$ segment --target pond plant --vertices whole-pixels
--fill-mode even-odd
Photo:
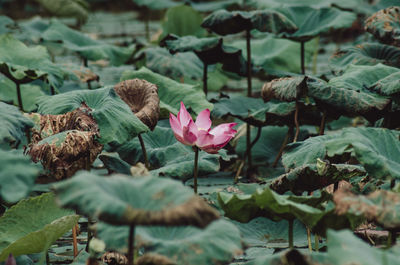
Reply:
[[[400,9],[396,0],[366,1],[301,0],[129,1],[114,3],[100,0],[50,1],[41,0],[24,5],[17,12],[10,1],[0,2],[0,8],[7,11],[7,16],[0,16],[0,264],[14,265],[27,264],[148,264],[190,265],[195,264],[237,265],[302,264],[341,265],[400,264],[398,247],[400,191],[400,86],[399,51]],[[73,71],[81,68],[96,77],[100,87],[87,88]],[[151,41],[143,41],[145,23],[139,19],[141,11],[148,18],[151,9]],[[34,14],[58,16],[29,18]],[[241,54],[246,48],[247,60]],[[241,172],[247,162],[246,174]],[[82,58],[87,66],[82,68]]]

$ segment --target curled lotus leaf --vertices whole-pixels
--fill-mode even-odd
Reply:
[[[396,230],[400,229],[400,218],[398,214],[400,210],[400,194],[395,192],[383,190],[377,190],[365,196],[363,195],[357,195],[345,190],[338,190],[334,195],[334,201],[336,205],[336,211],[338,215],[349,214],[357,216],[364,216],[369,221],[375,222],[386,229],[391,229]]]
[[[396,67],[400,67],[400,48],[394,46],[377,43],[366,43],[341,50],[333,54],[329,61],[330,66],[336,71],[344,70],[349,64],[358,65],[375,65],[381,63],[387,65]]]
[[[176,226],[191,225],[201,227],[205,227],[211,222],[219,218],[219,214],[201,198],[194,195],[191,189],[184,187],[182,183],[170,179],[150,177],[134,178],[134,179],[121,175],[115,175],[111,177],[104,178],[85,172],[77,173],[73,178],[55,184],[54,189],[59,202],[63,207],[72,208],[81,214],[113,224],[120,225],[153,225]]]
[[[365,20],[365,30],[370,33],[376,38],[383,43],[389,44],[391,45],[400,46],[400,6],[394,6],[381,10],[375,13]]]
[[[204,64],[210,65],[218,63],[222,63],[222,69],[227,71],[236,73],[243,76],[247,74],[247,63],[242,54],[242,50],[231,46],[227,46],[223,44],[223,39],[214,37],[204,38],[198,38],[194,36],[187,36],[181,37],[171,34],[170,34],[161,41],[160,45],[168,48],[171,53],[182,52],[194,52]]]
[[[333,184],[341,180],[348,180],[353,177],[366,175],[366,171],[361,166],[344,164],[332,164],[318,159],[317,164],[308,164],[293,169],[277,178],[270,184],[270,188],[281,194],[291,190],[294,194],[301,195],[305,191],[311,192],[318,189],[321,189],[331,184]]]
[[[34,0],[37,2],[45,9],[50,13],[55,16],[62,17],[72,17],[76,18],[79,24],[84,24],[88,18],[88,14],[89,4],[84,0]]]
[[[391,74],[382,79],[379,80],[370,87],[367,89],[384,96],[400,96],[400,81],[399,83],[400,77],[400,71]]]
[[[153,131],[158,121],[160,110],[159,104],[158,89],[156,85],[149,82],[145,80],[139,79],[133,79],[129,80],[126,80],[115,85],[114,89],[123,101],[128,104],[133,113],[145,124]]]
[[[27,151],[31,156],[34,162],[41,162],[45,169],[49,170],[52,176],[56,179],[60,179],[70,177],[78,170],[87,168],[96,159],[97,155],[101,152],[103,145],[98,142],[99,132],[98,125],[90,114],[90,108],[83,103],[81,107],[74,111],[59,115],[43,115],[35,113],[26,115],[31,118],[37,124],[31,129],[32,133],[31,142]]]
[[[297,77],[287,77],[275,79],[269,82],[268,82],[263,85],[261,95],[264,101],[269,101],[272,99],[278,99],[284,101],[294,101],[298,99],[303,95],[304,95],[307,88],[307,82],[308,76],[299,76]]]
[[[293,22],[280,12],[271,10],[242,11],[236,11],[230,12],[226,10],[218,10],[205,18],[201,26],[209,29],[220,35],[225,35],[238,33],[247,30],[257,29],[258,31],[275,33],[288,32],[293,32],[297,30],[296,26]]]

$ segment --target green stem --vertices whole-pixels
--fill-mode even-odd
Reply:
[[[248,172],[250,172],[250,170],[252,167],[252,162],[251,145],[251,128],[250,124],[247,123],[246,126],[246,153],[248,164]]]
[[[147,153],[144,142],[140,133],[138,136],[141,147],[143,154],[144,158],[145,166],[147,169],[150,169],[150,166],[148,160]]]
[[[296,129],[296,131],[293,142],[297,142],[297,141],[299,134],[300,130],[298,118],[299,108],[299,104],[297,100],[296,101],[296,107],[294,117],[294,121]]]
[[[208,90],[208,86],[207,82],[208,76],[208,65],[207,63],[203,63],[204,67],[203,68],[203,90],[205,95],[207,96]]]
[[[198,173],[198,162],[199,152],[199,148],[195,146],[194,149],[195,153],[194,166],[194,191],[196,195],[198,191],[197,183]]]
[[[290,219],[289,221],[288,219],[288,234],[289,248],[292,249],[293,249],[294,244],[293,243],[293,227],[294,219]]]
[[[310,228],[307,227],[307,238],[309,251],[312,252],[312,248],[311,237],[311,232]]]
[[[24,112],[23,104],[22,99],[20,84],[19,82],[15,82],[17,91],[17,94],[18,102],[20,110]]]
[[[129,236],[128,247],[128,265],[133,265],[134,263],[134,244],[135,230],[135,226],[136,225],[132,224],[130,226]]]
[[[319,252],[319,237],[316,233],[314,237],[315,241],[315,251],[318,252]]]
[[[326,119],[326,110],[324,110],[323,113],[321,120],[319,131],[319,135],[323,135],[324,134]]]
[[[305,72],[305,49],[304,45],[305,47],[305,42],[303,41],[301,41],[301,48],[300,46],[301,50],[301,72],[304,76]]]

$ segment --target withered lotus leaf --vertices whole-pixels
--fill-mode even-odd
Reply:
[[[375,222],[387,229],[400,229],[400,219],[398,214],[400,207],[400,194],[394,192],[383,190],[377,190],[366,196],[362,195],[357,195],[345,190],[338,190],[334,195],[334,201],[336,205],[336,210],[339,215],[349,213],[358,216],[365,216],[367,220]]]
[[[400,46],[400,6],[393,6],[388,8],[381,10],[375,13],[365,20],[365,30],[370,33],[376,38],[383,43],[398,46]]]
[[[71,112],[60,115],[43,115],[35,113],[28,114],[36,124],[31,130],[32,133],[31,142],[27,151],[31,156],[34,162],[41,162],[45,168],[49,170],[51,175],[56,179],[63,179],[71,176],[77,171],[88,167],[96,159],[97,155],[101,152],[103,145],[98,142],[99,132],[98,126],[93,117],[88,114],[91,109],[83,102],[81,107]]]
[[[203,228],[213,221],[219,218],[219,213],[206,203],[202,198],[195,196],[190,188],[186,187],[180,182],[165,178],[150,177],[132,178],[122,175],[115,175],[106,178],[97,176],[87,172],[80,172],[70,179],[54,184],[54,189],[58,200],[61,206],[74,209],[81,214],[112,224],[119,225],[145,225],[182,226],[191,225]]]
[[[159,104],[158,89],[156,85],[145,80],[134,78],[136,79],[126,80],[115,85],[114,89],[118,95],[130,108],[135,115],[145,124],[152,130],[154,129],[158,121],[160,110]]]

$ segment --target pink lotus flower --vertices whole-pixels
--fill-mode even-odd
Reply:
[[[217,153],[219,149],[223,148],[234,136],[238,132],[232,128],[238,123],[227,123],[219,125],[212,129],[211,128],[210,110],[206,109],[200,112],[195,122],[193,122],[192,118],[184,106],[183,102],[181,102],[181,107],[177,117],[170,113],[170,124],[175,136],[177,140],[186,145],[196,146],[205,152],[213,154]]]

